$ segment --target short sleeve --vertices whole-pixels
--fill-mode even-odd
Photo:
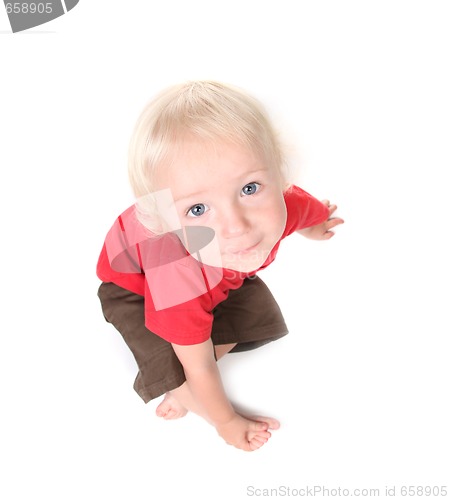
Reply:
[[[146,270],[145,291],[145,324],[148,329],[169,342],[181,345],[189,345],[201,343],[210,338],[214,316],[213,311],[218,304],[227,298],[229,290],[240,287],[243,282],[243,278],[236,277],[234,272],[230,277],[224,269],[206,265],[189,256],[170,264]]]
[[[297,186],[292,186],[285,194],[285,200],[287,211],[287,222],[284,234],[284,237],[298,230],[313,226],[321,223],[327,220],[329,216],[329,210],[327,206],[302,189]]]

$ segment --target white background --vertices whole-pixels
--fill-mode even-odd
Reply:
[[[4,9],[0,7],[0,157],[2,230],[1,388],[2,497],[9,499],[143,499],[158,498],[245,499],[257,488],[275,488],[278,492],[316,486],[335,488],[389,488],[405,485],[449,486],[448,433],[448,285],[447,188],[449,113],[449,5],[444,1],[343,1],[244,0],[210,1],[82,0],[68,15],[29,31],[12,35]],[[106,233],[116,216],[133,201],[127,179],[126,154],[131,130],[144,104],[164,86],[195,78],[212,78],[241,86],[263,100],[289,143],[298,183],[317,197],[336,201],[345,223],[330,242],[312,242],[295,235],[284,242],[274,264],[261,274],[277,298],[291,331],[287,337],[256,352],[233,355],[219,362],[230,397],[258,413],[279,417],[282,427],[264,448],[249,454],[227,446],[208,425],[192,414],[177,422],[160,421],[154,414],[156,401],[145,406],[132,389],[136,366],[117,332],[103,320],[96,292],[99,282],[95,274],[96,261]]]

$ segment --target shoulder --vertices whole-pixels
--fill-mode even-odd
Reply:
[[[302,203],[306,202],[311,195],[303,189],[296,185],[291,185],[284,193],[284,197],[287,207],[288,208],[293,206],[298,204],[296,203]]]
[[[287,222],[284,237],[297,230],[312,226],[320,223],[327,219],[329,215],[328,207],[305,190],[293,184],[284,194],[287,213]]]

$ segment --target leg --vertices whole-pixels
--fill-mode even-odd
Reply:
[[[168,393],[158,409],[157,413],[164,410],[164,404],[168,408],[167,415],[160,415],[167,419],[173,419],[185,415],[188,411],[192,411],[212,424],[208,417],[196,403],[192,396],[187,380],[184,384]],[[264,445],[271,436],[270,430],[274,430],[280,427],[279,421],[273,418],[261,416],[248,416],[236,410],[238,422],[246,427],[246,435],[247,444],[251,450],[257,449]],[[261,428],[261,423],[265,425]]]
[[[194,401],[190,393],[190,391],[186,382],[184,382],[181,386],[171,391],[166,393],[164,400],[159,404],[156,410],[157,415],[168,420],[180,418],[186,415],[189,410],[201,416],[201,412]],[[236,344],[224,344],[215,346],[215,354],[218,361],[221,358],[235,347]]]
[[[224,355],[230,352],[236,345],[236,343],[235,343],[230,344],[214,345],[215,351],[215,353],[217,360],[221,359]]]
[[[156,411],[157,415],[169,420],[183,417],[189,410],[207,420],[207,417],[197,405],[191,393],[186,381],[181,386],[167,393],[163,401],[158,407]],[[248,441],[252,441],[256,447],[262,446],[268,439],[270,435],[266,431],[262,432],[258,430],[248,431]],[[266,423],[269,429],[278,429],[280,426],[279,421],[273,418],[258,416],[247,416],[238,411],[236,412],[246,419],[258,422],[262,422]],[[215,346],[215,352],[217,360],[221,358],[235,347],[236,344],[224,344]]]
[[[133,387],[146,404],[154,399],[181,385],[186,381],[182,365],[175,354],[171,344],[149,330],[145,327],[144,308],[144,297],[140,296],[111,283],[103,283],[100,287],[98,293],[106,320],[116,328],[135,358],[138,370]]]

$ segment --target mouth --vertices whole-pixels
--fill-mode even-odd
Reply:
[[[231,250],[229,253],[233,255],[246,255],[251,253],[255,251],[259,245],[260,243],[261,242],[256,243],[256,244],[246,248],[239,250]]]

